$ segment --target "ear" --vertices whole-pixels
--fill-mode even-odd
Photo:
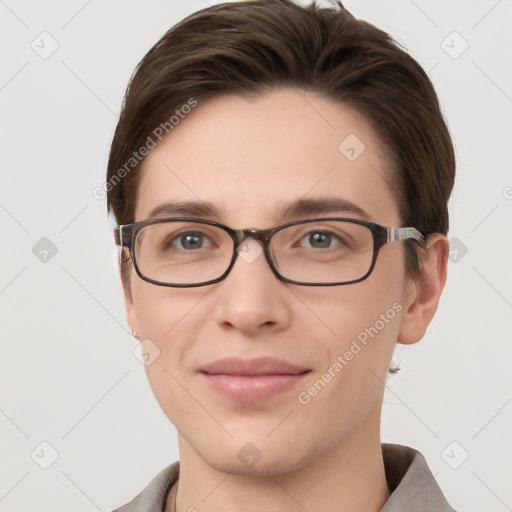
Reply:
[[[136,312],[136,310],[129,285],[123,285],[124,300],[125,304],[126,315],[127,321],[132,332],[132,333],[136,333],[135,338],[139,339],[140,332],[138,328],[138,322]]]
[[[124,297],[126,315],[127,321],[132,332],[138,333],[137,338],[140,333],[138,327],[138,322],[136,312],[136,308],[133,299],[131,283],[132,269],[127,267],[132,264],[128,255],[128,257],[123,253],[120,259],[120,274]]]
[[[431,234],[427,240],[427,247],[420,259],[420,273],[414,280],[410,280],[410,284],[404,291],[403,302],[406,306],[402,315],[397,341],[403,344],[412,344],[421,340],[437,309],[441,294],[445,284],[447,275],[447,266],[449,251],[449,244],[447,238],[440,234]]]

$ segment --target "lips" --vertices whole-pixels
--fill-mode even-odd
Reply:
[[[295,375],[309,371],[310,369],[290,363],[286,361],[270,357],[262,357],[250,359],[244,359],[236,357],[229,357],[212,362],[201,368],[202,372],[212,375],[216,375],[220,374],[238,376],[276,375]]]
[[[222,359],[208,364],[201,368],[200,372],[210,388],[232,401],[244,403],[250,403],[267,400],[276,395],[297,386],[310,371],[310,369],[293,364],[286,361],[268,357],[263,357],[246,360],[235,357]]]

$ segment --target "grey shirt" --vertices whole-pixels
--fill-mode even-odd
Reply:
[[[380,512],[455,512],[453,508],[449,505],[421,453],[409,447],[393,444],[382,444],[384,464],[387,482],[392,494]],[[131,501],[112,512],[164,512],[168,494],[172,486],[177,482],[179,475],[179,462],[175,462],[164,469]]]

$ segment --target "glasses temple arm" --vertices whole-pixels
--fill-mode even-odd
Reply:
[[[426,238],[420,231],[415,228],[411,227],[406,227],[398,228],[388,227],[387,230],[387,242],[400,241],[398,240],[415,239],[424,249],[426,246]]]

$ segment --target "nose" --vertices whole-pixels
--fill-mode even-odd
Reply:
[[[289,304],[290,298],[290,291],[286,289],[286,284],[277,278],[265,257],[262,244],[251,237],[247,237],[237,248],[237,258],[229,274],[219,285],[217,289],[215,316],[216,321],[225,328],[231,327],[249,335],[263,331],[267,332],[284,329],[290,323],[291,315]]]

